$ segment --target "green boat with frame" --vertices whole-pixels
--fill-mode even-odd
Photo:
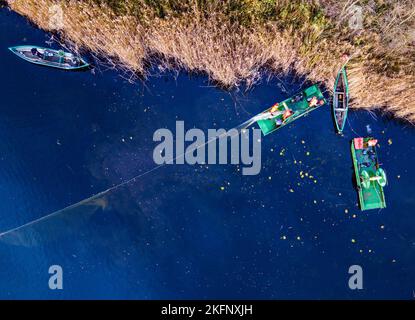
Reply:
[[[380,166],[376,150],[377,140],[371,137],[365,138],[356,138],[351,141],[351,151],[356,179],[359,202],[361,210],[378,209],[386,208],[386,204],[384,192],[384,188],[387,183],[387,179],[385,171]]]
[[[349,100],[349,89],[347,76],[346,72],[345,67],[342,67],[337,76],[334,87],[334,92],[332,108],[335,125],[338,133],[341,134],[345,126],[346,121],[347,117]]]
[[[259,120],[256,121],[265,136],[279,129],[305,115],[326,103],[326,101],[319,87],[316,84],[281,102],[274,105],[257,116]]]
[[[62,51],[63,50],[57,50],[30,45],[24,45],[20,46],[10,47],[9,50],[15,54],[22,59],[23,59],[34,64],[62,69],[67,70],[77,70],[86,68],[90,66],[82,57],[79,57],[71,53]]]

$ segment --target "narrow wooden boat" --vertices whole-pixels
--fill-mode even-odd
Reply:
[[[359,202],[361,210],[378,209],[385,208],[386,204],[384,192],[383,188],[386,186],[387,182],[386,173],[380,166],[378,159],[376,150],[377,140],[371,137],[365,138],[356,138],[351,141],[351,150],[359,198]]]
[[[346,71],[344,67],[342,67],[337,76],[334,87],[333,106],[332,104],[333,115],[337,131],[337,132],[341,134],[344,128],[346,122],[348,109],[349,96],[349,92],[347,76]]]
[[[19,46],[11,47],[8,49],[19,57],[25,60],[35,64],[57,68],[67,70],[77,70],[89,67],[89,64],[82,58],[75,55],[71,53],[65,52],[61,50],[55,50],[47,48],[38,47],[38,46],[25,45],[23,46]]]
[[[279,129],[305,115],[326,103],[326,101],[318,86],[314,85],[279,103],[278,103],[256,116],[257,123],[265,136]]]

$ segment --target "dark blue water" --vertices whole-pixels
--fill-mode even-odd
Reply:
[[[262,170],[258,176],[242,176],[234,165],[201,166],[179,165],[166,166],[111,192],[2,237],[0,243],[0,298],[41,298],[64,299],[84,298],[199,299],[207,298],[312,299],[412,298],[415,287],[415,196],[415,173],[410,169],[415,157],[415,128],[365,112],[350,112],[345,138],[335,135],[329,110],[327,106],[262,140]],[[97,68],[93,71],[71,73],[32,65],[19,59],[7,50],[8,46],[20,44],[44,44],[50,37],[15,14],[3,9],[0,13],[0,166],[0,232],[8,230],[61,209],[153,168],[152,152],[156,144],[152,139],[154,131],[160,128],[174,129],[176,120],[184,120],[186,128],[232,128],[277,101],[300,89],[300,84],[286,80],[287,94],[277,80],[261,84],[247,93],[222,91],[209,85],[205,78],[185,75],[153,77],[144,83],[129,84],[116,72]],[[380,141],[379,157],[389,177],[389,184],[385,190],[388,207],[383,210],[359,211],[352,181],[353,172],[348,140],[359,135],[368,135],[368,128]],[[53,291],[48,288],[48,267],[54,264],[62,265],[64,273],[64,290]],[[354,264],[362,265],[364,273],[364,290],[353,291],[348,288],[348,267]],[[301,178],[300,171],[314,177]]]

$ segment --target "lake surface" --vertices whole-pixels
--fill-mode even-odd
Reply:
[[[243,299],[322,299],[413,298],[415,286],[415,172],[409,168],[415,159],[415,129],[407,124],[364,112],[350,112],[344,138],[335,134],[329,108],[325,106],[285,128],[262,139],[262,170],[258,176],[243,176],[235,165],[170,165],[155,170],[119,188],[10,233],[0,239],[0,298],[81,299],[103,298],[148,299]],[[73,204],[154,168],[153,154],[153,133],[160,128],[175,130],[176,121],[183,120],[187,129],[232,128],[308,84],[286,79],[284,86],[277,79],[260,84],[247,93],[223,91],[212,86],[205,77],[182,74],[176,77],[166,74],[132,85],[117,72],[100,67],[84,72],[65,72],[28,64],[8,51],[7,47],[20,44],[47,45],[50,36],[32,26],[23,18],[5,9],[0,9],[0,136],[0,232],[15,228]],[[358,197],[352,182],[353,173],[349,143],[352,137],[374,135],[380,141],[379,158],[390,180],[386,190],[387,209],[361,212],[357,206]],[[364,289],[352,291],[348,288],[349,266],[359,264],[364,271]],[[64,290],[50,290],[48,286],[50,265],[61,265],[64,276]]]

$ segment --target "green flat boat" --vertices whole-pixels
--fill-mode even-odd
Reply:
[[[334,87],[334,92],[332,108],[336,128],[338,133],[341,134],[344,128],[346,122],[348,109],[349,97],[349,90],[347,76],[346,71],[344,67],[342,67],[337,76]]]
[[[361,210],[378,209],[386,208],[386,202],[383,188],[387,185],[387,179],[384,170],[380,168],[376,150],[377,140],[371,137],[366,138],[356,138],[351,141],[351,150],[358,191],[360,206]]]
[[[326,101],[317,84],[314,85],[279,103],[266,110],[257,116],[260,119],[256,121],[265,136],[279,129],[305,115],[326,103]]]
[[[22,46],[11,47],[8,49],[19,57],[27,61],[35,64],[57,68],[67,70],[77,70],[89,67],[89,64],[82,58],[75,55],[71,53],[65,52],[61,50],[56,50],[29,45]]]

